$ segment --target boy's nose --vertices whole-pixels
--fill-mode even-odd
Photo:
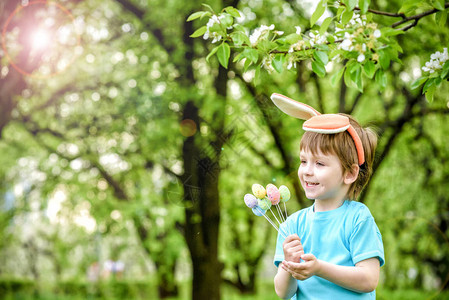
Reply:
[[[305,174],[309,175],[313,174],[313,168],[309,163],[306,167]]]
[[[305,175],[309,175],[313,174],[313,166],[311,164],[307,163],[302,166],[301,167],[302,170]]]

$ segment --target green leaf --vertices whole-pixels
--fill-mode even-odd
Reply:
[[[257,66],[255,70],[254,84],[257,86],[260,83],[261,79],[261,67],[259,66]]]
[[[366,13],[368,10],[370,4],[370,0],[361,0],[357,1],[359,2],[359,7],[361,11],[362,14],[366,14]]]
[[[362,69],[361,65],[358,64],[358,66],[355,72],[352,73],[354,77],[353,76],[353,80],[356,85],[357,89],[362,93],[363,93],[363,86],[362,73]]]
[[[301,36],[300,36],[295,33],[287,35],[282,39],[286,40],[284,41],[290,44],[294,44],[300,40],[301,38]]]
[[[355,63],[357,64],[354,64],[349,72],[351,81],[354,83],[356,88],[361,92],[363,92],[362,76],[362,69],[360,64],[359,63]]]
[[[244,63],[244,71],[246,72],[251,64],[252,64],[251,60],[247,59],[246,59]]]
[[[417,79],[413,82],[412,83],[410,87],[411,90],[414,90],[419,88],[429,79],[426,77],[421,77]]]
[[[219,50],[217,49],[221,46],[218,46],[214,47],[208,55],[207,54],[206,61],[210,62],[209,61],[210,57],[211,57]]]
[[[213,13],[215,13],[213,9],[210,5],[203,3],[202,4],[203,6],[207,8]]]
[[[318,3],[317,7],[312,15],[311,19],[310,20],[311,27],[314,25],[323,14],[324,13],[327,6],[327,2],[322,0]]]
[[[222,17],[220,21],[222,25],[226,28],[231,27],[234,21],[234,19],[231,15],[227,14],[222,14]]]
[[[440,11],[435,14],[435,19],[436,23],[441,27],[439,28],[444,28],[445,25],[447,20],[447,12],[445,9],[444,11]]]
[[[441,11],[444,11],[445,7],[444,8],[445,4],[445,1],[443,0],[432,0],[431,2],[433,7]]]
[[[375,77],[375,81],[379,86],[381,91],[384,91],[387,85],[387,77],[383,70],[381,69],[380,69],[376,72]]]
[[[364,67],[364,71],[367,77],[371,79],[372,79],[375,73],[376,67],[373,61],[372,60],[369,60],[365,63]]]
[[[427,92],[429,88],[432,88],[430,87],[435,86],[435,78],[429,78],[425,83],[423,87],[422,94],[423,92],[423,94]]]
[[[326,52],[320,51],[315,51],[313,55],[314,59],[319,62],[325,66],[328,62],[328,54]]]
[[[250,44],[249,38],[248,37],[245,33],[240,31],[238,31],[231,33],[230,36],[235,45],[236,46],[240,46],[244,44]]]
[[[347,64],[346,66],[347,70],[350,74],[354,72],[357,68],[359,64],[359,63],[354,60],[350,60]]]
[[[436,86],[435,85],[431,85],[433,86],[430,86],[428,90],[426,91],[425,96],[428,102],[433,102],[435,90],[436,90]]]
[[[333,19],[333,17],[329,17],[325,19],[322,23],[320,27],[319,33],[321,34],[319,35],[323,35],[327,30],[329,26]]]
[[[282,73],[283,69],[284,59],[285,61],[285,56],[281,54],[277,54],[272,61],[272,64],[274,68],[278,73]]]
[[[381,36],[383,37],[394,36],[406,33],[403,30],[390,28],[391,27],[384,27],[380,29],[381,31]]]
[[[342,16],[341,21],[342,24],[345,25],[351,20],[353,15],[353,11],[348,9],[346,9]]]
[[[187,18],[187,22],[200,18],[205,12],[203,11],[200,11],[196,12],[192,14]],[[207,12],[205,13],[209,13],[209,14],[211,13]]]
[[[449,72],[449,60],[447,61],[446,61],[442,68],[441,79],[447,79]]]
[[[195,31],[192,35],[189,36],[193,38],[198,37],[204,35],[207,30],[207,26],[203,26],[201,27]]]
[[[245,48],[242,54],[245,58],[249,59],[252,63],[257,63],[259,56],[258,51],[256,49],[250,48]]]
[[[388,56],[390,59],[391,60],[399,63],[402,64],[402,62],[399,58],[398,55],[398,51],[395,46],[395,43],[392,43],[392,46],[385,49],[385,50],[388,54]],[[400,51],[401,50],[403,49],[399,47]]]
[[[331,81],[331,85],[335,87],[338,82],[341,78],[345,70],[345,69],[343,66],[340,70],[333,75],[332,74]]]
[[[356,0],[348,0],[344,1],[346,2],[350,10],[354,10],[355,6],[356,6],[358,1]]]
[[[233,26],[234,32],[236,31],[240,31],[245,33],[246,32],[245,27],[240,24],[236,23]]]
[[[352,81],[351,77],[351,73],[348,68],[346,68],[344,74],[344,81],[346,86],[349,87],[356,87],[354,82]]]
[[[379,61],[382,68],[383,69],[385,70],[389,68],[391,59],[388,51],[382,50],[381,50],[378,52],[379,56]]]
[[[404,2],[398,12],[398,13],[402,13],[407,15],[411,13],[416,10],[417,7],[422,3],[421,1],[413,0],[409,0]]]
[[[217,56],[220,64],[225,68],[227,69],[230,55],[230,46],[226,43],[222,43],[219,47],[217,52]]]
[[[238,10],[231,6],[227,7],[224,10],[232,16],[236,18],[242,17],[241,16]]]
[[[346,9],[345,6],[341,6],[343,5],[339,6],[336,14],[337,19],[340,19],[342,14],[345,10]]]
[[[318,44],[314,46],[317,50],[325,51],[329,51],[329,46],[325,44]]]
[[[312,70],[320,77],[324,77],[326,73],[325,67],[323,66],[325,65],[318,61],[313,61],[312,64]]]

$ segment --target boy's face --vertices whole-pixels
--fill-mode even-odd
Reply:
[[[340,201],[344,199],[349,188],[349,185],[345,184],[343,168],[339,159],[335,154],[327,154],[325,155],[320,152],[314,155],[309,151],[302,150],[300,153],[300,166],[298,172],[299,179],[304,190],[307,198],[312,199],[336,201]]]

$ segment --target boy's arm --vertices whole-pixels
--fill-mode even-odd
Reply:
[[[313,254],[306,254],[300,257],[305,261],[300,263],[287,262],[283,262],[282,267],[294,277],[300,280],[304,280],[314,275],[321,277],[347,289],[357,292],[367,293],[373,291],[377,286],[379,280],[380,266],[379,260],[376,258],[370,258],[357,263],[355,267],[335,265],[321,260],[317,260]]]
[[[275,275],[274,280],[276,294],[281,298],[284,299],[289,299],[293,297],[296,292],[297,288],[297,280],[288,272],[286,270],[282,268],[282,262],[281,262],[278,268],[277,274]]]
[[[283,299],[290,299],[296,293],[297,287],[297,280],[288,272],[282,267],[282,261],[278,267],[278,271],[274,279],[275,291],[278,296]],[[297,234],[294,234],[287,236],[282,245],[284,254],[284,259],[289,261],[296,262],[300,262],[300,257],[304,254],[303,247],[301,243],[301,240]]]

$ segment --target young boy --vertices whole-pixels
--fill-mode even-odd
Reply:
[[[321,115],[312,108],[281,95],[273,94],[272,99],[280,109],[292,116],[307,120],[302,127],[306,130],[300,144],[300,163],[298,175],[307,198],[314,200],[314,204],[293,214],[281,226],[280,231],[290,234],[284,239],[280,233],[277,240],[274,262],[278,269],[274,282],[277,295],[285,300],[295,296],[299,299],[375,299],[375,289],[378,283],[380,267],[384,264],[384,253],[381,235],[372,215],[366,205],[354,201],[368,181],[371,174],[377,138],[375,133],[369,129],[362,128],[354,119],[347,115]],[[303,109],[302,105],[311,113],[311,117],[295,111]]]

